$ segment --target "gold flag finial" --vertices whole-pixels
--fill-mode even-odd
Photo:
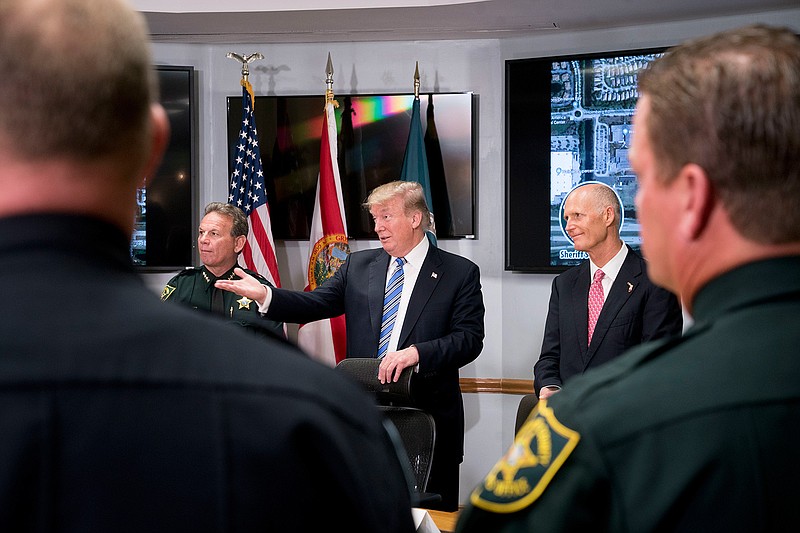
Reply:
[[[419,99],[420,83],[420,78],[418,65],[418,61],[417,60],[416,64],[414,76],[414,91],[415,99]]]

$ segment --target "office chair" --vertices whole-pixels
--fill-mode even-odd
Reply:
[[[409,464],[413,475],[414,491],[420,494],[425,492],[430,471],[433,454],[433,448],[435,441],[435,424],[431,415],[416,408],[391,406],[379,406],[380,409],[393,424],[399,433],[402,443],[408,457]]]
[[[337,365],[336,369],[347,374],[366,390],[373,394],[378,407],[395,428],[408,458],[408,464],[411,472],[416,506],[423,507],[441,500],[440,494],[426,492],[436,438],[435,421],[430,414],[415,407],[412,392],[413,367],[405,368],[397,382],[381,384],[377,377],[380,360],[373,358],[346,358]]]
[[[345,358],[337,364],[336,369],[345,373],[355,380],[362,387],[373,395],[379,405],[396,405],[410,407],[415,407],[411,387],[411,380],[413,373],[413,368],[409,367],[403,370],[397,382],[389,382],[382,384],[378,379],[378,368],[380,364],[380,359],[372,358]]]
[[[538,396],[535,394],[528,394],[521,397],[516,414],[515,427],[515,435],[518,433],[522,426],[526,421],[538,402]]]

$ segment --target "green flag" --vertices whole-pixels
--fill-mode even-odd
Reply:
[[[432,210],[432,202],[428,164],[420,115],[420,99],[416,96],[413,102],[410,128],[400,178],[405,181],[415,181],[420,183],[423,189],[427,206],[431,213],[430,225],[426,233],[431,243],[436,246],[437,242]]]

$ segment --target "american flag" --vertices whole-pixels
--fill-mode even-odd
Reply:
[[[233,147],[233,169],[231,175],[228,202],[243,210],[249,221],[249,231],[246,244],[242,254],[246,267],[261,274],[277,287],[281,286],[271,227],[265,180],[254,113],[254,98],[251,84],[247,81],[243,81],[242,112],[242,125]]]

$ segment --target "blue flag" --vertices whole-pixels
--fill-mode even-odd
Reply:
[[[431,243],[436,247],[437,243],[432,208],[432,202],[429,171],[426,151],[420,115],[420,99],[416,96],[413,102],[411,123],[400,176],[401,181],[415,181],[421,184],[424,192],[426,204],[431,212],[431,218],[429,228],[426,233]]]

